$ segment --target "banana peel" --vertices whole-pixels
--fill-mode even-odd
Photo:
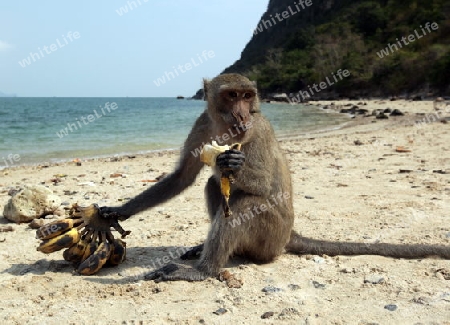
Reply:
[[[80,234],[76,228],[73,228],[68,231],[55,237],[48,239],[44,240],[39,246],[37,250],[47,254],[69,247],[77,243],[80,239]]]
[[[200,160],[206,164],[212,167],[216,166],[216,160],[218,155],[228,150],[232,149],[241,150],[241,143],[235,143],[230,146],[226,145],[222,146],[218,145],[216,141],[212,141],[212,143],[204,145],[200,154]],[[232,212],[229,205],[229,200],[231,193],[231,184],[234,182],[233,173],[231,170],[226,170],[221,173],[220,182],[221,193],[223,197],[222,205],[226,219],[227,218],[232,215]]]

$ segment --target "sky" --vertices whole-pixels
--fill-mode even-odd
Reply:
[[[220,0],[216,1],[200,0],[88,0],[69,1],[51,0],[24,0],[20,1],[2,1],[0,8],[0,92],[26,97],[155,97],[192,96],[202,86],[202,78],[212,78],[239,59],[241,52],[250,39],[259,20],[267,7],[268,0]]]

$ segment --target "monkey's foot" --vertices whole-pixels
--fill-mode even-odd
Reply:
[[[183,260],[190,260],[197,259],[199,258],[204,247],[204,243],[200,245],[196,246],[191,249],[184,254],[180,257]]]
[[[145,275],[144,278],[146,280],[153,280],[158,283],[164,281],[187,281],[191,282],[196,281],[202,281],[209,277],[201,272],[191,267],[187,267],[182,265],[176,264],[169,264],[157,270],[151,272]]]

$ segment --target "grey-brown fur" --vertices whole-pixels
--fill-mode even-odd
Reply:
[[[180,280],[195,281],[217,275],[232,255],[238,254],[259,262],[271,262],[285,250],[298,254],[356,255],[367,254],[410,258],[437,255],[450,259],[450,249],[444,246],[344,243],[314,240],[302,237],[293,231],[294,215],[292,197],[291,176],[285,156],[276,139],[270,123],[261,115],[257,95],[248,103],[249,114],[246,118],[245,113],[231,114],[231,103],[221,94],[229,90],[256,91],[255,84],[246,78],[237,74],[225,74],[205,82],[207,109],[196,121],[184,145],[178,166],[174,172],[121,207],[115,208],[106,208],[106,212],[115,212],[124,219],[170,199],[191,185],[202,168],[203,163],[191,153],[217,136],[229,133],[230,127],[244,121],[251,121],[251,128],[232,137],[220,145],[238,142],[242,144],[241,151],[245,156],[245,164],[234,172],[234,182],[229,203],[234,216],[226,219],[223,214],[219,184],[220,170],[216,168],[213,176],[209,179],[205,189],[208,210],[211,221],[211,228],[203,247],[199,245],[191,256],[188,252],[184,257],[188,258],[202,251],[195,269],[173,264],[151,273],[145,278],[159,281],[170,280]],[[232,227],[232,219],[242,216],[247,213],[246,221]],[[264,205],[268,205],[268,201],[274,204],[264,212],[260,208]],[[231,162],[236,155],[229,154],[228,158]],[[258,208],[261,213],[256,214],[254,208]],[[253,211],[252,218],[249,210]],[[282,199],[278,199],[282,193]]]

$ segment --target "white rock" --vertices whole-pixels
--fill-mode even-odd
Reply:
[[[28,222],[34,219],[48,214],[52,214],[61,204],[61,199],[49,189],[40,185],[33,186],[25,186],[12,197],[4,207],[3,216],[12,221],[17,223],[24,222]]]

